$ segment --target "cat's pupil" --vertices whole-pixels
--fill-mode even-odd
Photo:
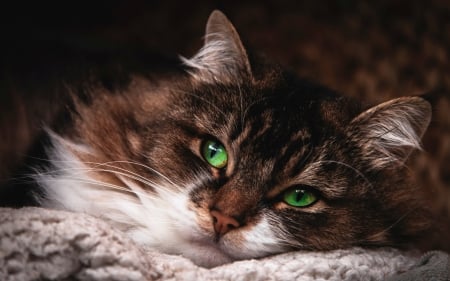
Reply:
[[[305,195],[305,191],[303,190],[296,190],[296,201],[301,201]]]
[[[213,157],[217,154],[218,150],[217,144],[211,144],[209,148],[210,148],[210,153],[209,157],[211,158],[215,158]]]

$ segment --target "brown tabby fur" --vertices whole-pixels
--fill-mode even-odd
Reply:
[[[385,159],[378,149],[378,140],[383,136],[373,135],[372,127],[376,127],[390,118],[406,117],[420,137],[429,122],[430,111],[428,103],[419,98],[402,98],[365,111],[357,101],[341,97],[329,89],[298,78],[294,75],[252,54],[247,54],[234,29],[223,17],[215,15],[208,26],[207,33],[213,35],[218,31],[228,34],[230,55],[235,60],[225,67],[220,65],[207,71],[179,66],[170,59],[156,64],[150,60],[143,60],[147,54],[134,55],[115,53],[100,62],[84,54],[63,54],[63,67],[49,71],[64,78],[49,80],[42,86],[61,98],[61,102],[37,115],[30,113],[36,104],[19,101],[19,105],[25,104],[25,114],[18,117],[28,121],[37,118],[65,139],[84,145],[96,153],[84,153],[74,148],[73,153],[86,163],[101,163],[124,159],[146,164],[176,182],[187,183],[194,181],[197,174],[208,174],[191,193],[192,203],[189,208],[198,212],[202,228],[211,228],[209,212],[214,209],[237,219],[243,228],[250,228],[257,223],[262,214],[271,213],[271,224],[280,224],[289,235],[288,249],[326,250],[352,246],[414,246],[429,229],[432,220],[423,200],[422,190],[417,189],[407,179],[404,162],[411,152],[410,148],[398,147],[392,152],[396,159]],[[200,148],[203,141],[210,138],[222,141],[231,157],[227,166],[223,171],[212,168],[202,159]],[[281,200],[281,192],[294,185],[304,185],[317,191],[321,200],[308,208],[292,208]],[[28,129],[30,122],[24,121],[24,129],[30,137],[22,138],[20,127],[11,139],[25,139],[13,149],[19,155],[14,162],[21,162],[20,157],[38,133],[37,129]],[[116,167],[134,171],[150,179],[158,180],[158,175],[130,164],[124,163]],[[92,177],[110,183],[120,183],[120,179],[107,173],[93,172]],[[9,96],[17,96],[5,83]],[[30,95],[40,100],[44,96],[36,93]],[[5,175],[11,167],[4,166],[2,171]],[[144,187],[148,193],[155,193],[150,187]],[[6,124],[1,131],[12,130]],[[73,72],[71,68],[74,63],[77,70]],[[3,153],[2,160],[10,157]]]

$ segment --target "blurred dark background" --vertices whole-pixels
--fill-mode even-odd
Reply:
[[[21,1],[0,5],[0,43],[4,46],[26,50],[44,46],[50,48],[65,44],[75,48],[100,51],[117,48],[148,48],[163,53],[190,56],[201,46],[204,27],[209,14],[214,9],[221,9],[234,24],[247,46],[262,52],[275,61],[279,62],[303,76],[322,83],[349,96],[353,96],[369,104],[375,104],[391,98],[408,95],[417,95],[433,91],[434,118],[429,131],[423,140],[426,153],[414,156],[410,164],[412,173],[425,187],[436,187],[442,194],[441,203],[450,209],[450,2],[445,0],[375,1],[291,1],[279,0],[257,1],[127,1],[112,0],[87,3],[81,1],[35,2]]]

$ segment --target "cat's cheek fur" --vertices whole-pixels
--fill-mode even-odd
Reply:
[[[170,254],[180,254],[190,259],[196,264],[207,267],[217,266],[234,260],[260,257],[284,251],[275,235],[270,224],[264,215],[252,225],[227,233],[219,241],[215,241],[212,220],[206,203],[199,207],[195,207],[188,195],[195,186],[166,186],[154,184],[156,194],[146,193],[138,183],[120,175],[114,175],[122,180],[114,185],[126,187],[127,193],[115,188],[112,184],[114,176],[110,178],[100,177],[95,171],[103,165],[82,161],[79,155],[88,154],[96,155],[87,147],[75,144],[51,133],[52,146],[49,150],[50,162],[50,168],[35,175],[36,180],[42,188],[43,194],[37,198],[43,206],[53,208],[86,213],[103,218],[126,233],[131,238],[140,244]],[[108,165],[114,161],[102,164]]]
[[[273,254],[282,252],[287,250],[282,246],[283,242],[278,236],[266,216],[262,215],[258,222],[251,226],[242,228],[234,231],[231,231],[221,238],[219,244],[222,249],[233,258],[238,260],[242,259],[257,258]]]
[[[130,189],[128,193],[116,189],[106,181],[95,178],[95,170],[98,165],[90,166],[75,155],[74,151],[82,153],[80,147],[53,134],[51,135],[52,146],[49,150],[50,168],[35,175],[36,180],[42,188],[43,194],[37,195],[37,199],[43,206],[53,208],[86,213],[108,220],[112,224],[128,234],[132,239],[141,244],[167,253],[184,254],[189,257],[191,249],[189,237],[185,237],[187,233],[195,233],[200,231],[195,222],[195,216],[187,207],[188,196],[174,187],[169,188],[161,186],[158,190],[158,195],[147,193],[138,185],[132,181],[123,178],[123,185]]]

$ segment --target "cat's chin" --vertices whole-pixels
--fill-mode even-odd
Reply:
[[[209,268],[225,264],[235,260],[229,256],[220,249],[220,248],[213,244],[208,244],[197,242],[191,242],[189,245],[189,249],[184,250],[182,254],[185,257],[191,260],[197,265],[204,267]]]

